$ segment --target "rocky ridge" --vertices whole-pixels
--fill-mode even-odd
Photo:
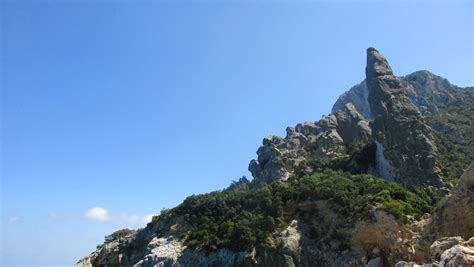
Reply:
[[[366,79],[341,96],[334,105],[332,112],[317,122],[308,122],[287,128],[287,136],[283,138],[275,136],[266,137],[257,152],[258,158],[250,163],[249,170],[257,181],[267,182],[286,179],[298,171],[311,172],[329,165],[357,172],[368,172],[406,185],[417,186],[432,186],[440,189],[446,186],[440,164],[437,160],[437,149],[432,127],[428,125],[423,115],[437,113],[437,105],[455,99],[450,90],[460,90],[446,80],[425,71],[416,72],[402,78],[395,76],[387,60],[376,49],[368,48],[367,55]]]
[[[438,205],[433,215],[426,214],[421,219],[411,218],[408,224],[400,222],[384,211],[372,212],[371,220],[350,219],[330,202],[322,200],[295,203],[294,210],[307,210],[305,217],[296,217],[283,229],[278,229],[268,239],[269,244],[250,247],[244,251],[237,251],[224,248],[208,251],[202,248],[192,249],[183,238],[191,227],[180,215],[166,215],[156,217],[143,229],[131,232],[108,241],[94,252],[77,263],[76,267],[105,266],[322,266],[363,266],[387,266],[401,260],[396,266],[414,266],[415,262],[421,263],[460,264],[469,263],[472,258],[470,237],[474,236],[474,188],[474,167],[470,167],[451,191]],[[355,173],[369,173],[410,187],[430,187],[435,192],[447,192],[451,186],[447,181],[440,158],[438,146],[445,145],[437,137],[447,132],[447,124],[429,118],[439,115],[449,103],[470,103],[470,95],[442,78],[425,71],[416,72],[404,77],[395,76],[386,59],[376,49],[368,48],[367,53],[366,79],[341,96],[334,105],[332,113],[315,122],[306,122],[287,129],[287,137],[271,136],[264,138],[262,146],[257,151],[258,158],[250,162],[249,169],[254,178],[253,185],[257,187],[328,169],[337,169]],[[311,221],[316,221],[323,232],[316,234],[320,240],[315,239],[314,226]],[[452,134],[464,138],[469,135],[464,130]],[[351,240],[351,245],[347,248],[347,239]],[[468,122],[467,130],[472,129]]]

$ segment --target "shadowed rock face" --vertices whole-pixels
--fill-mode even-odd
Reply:
[[[374,118],[371,122],[372,138],[377,141],[378,146],[382,146],[385,158],[390,166],[382,174],[385,178],[394,180],[402,184],[418,186],[423,185],[431,185],[439,188],[443,186],[442,176],[436,160],[436,147],[431,130],[426,124],[423,117],[417,108],[410,100],[407,94],[407,83],[394,75],[386,59],[376,49],[368,48],[367,53],[366,80],[369,93],[368,100]]]
[[[278,180],[285,180],[302,169],[311,172],[318,169],[318,164],[308,164],[308,162],[338,162],[336,168],[360,172],[368,172],[403,184],[417,186],[424,185],[442,188],[444,184],[438,162],[436,160],[436,147],[431,128],[426,124],[420,109],[427,113],[436,111],[436,102],[427,100],[444,101],[453,97],[447,90],[452,87],[446,80],[426,72],[418,72],[403,78],[395,76],[387,60],[374,48],[368,48],[367,56],[366,79],[341,96],[335,104],[331,113],[317,122],[308,122],[287,129],[287,136],[283,138],[273,136],[265,138],[261,147],[257,150],[258,158],[250,162],[249,169],[256,181],[262,183]],[[361,162],[361,151],[355,148],[375,148],[375,157]],[[433,92],[428,94],[432,87]]]
[[[474,164],[470,164],[472,165],[465,171],[457,185],[452,189],[450,193],[443,198],[438,205],[432,217],[431,228],[427,228],[427,234],[433,234],[432,239],[436,239],[445,236],[460,236],[466,239],[474,236]]]
[[[449,104],[458,100],[463,104],[463,99],[457,99],[454,92],[459,91],[459,88],[449,83],[449,81],[428,71],[416,71],[416,72],[399,78],[406,82],[406,86],[405,91],[410,100],[418,109],[423,116],[439,113],[439,106]],[[343,108],[347,103],[352,103],[359,112],[366,118],[373,119],[372,114],[368,100],[368,96],[369,92],[365,78],[362,82],[343,93],[332,107],[332,113],[334,113],[338,110]]]

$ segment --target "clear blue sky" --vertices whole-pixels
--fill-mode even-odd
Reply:
[[[248,174],[247,167],[264,136],[272,134],[284,135],[286,126],[305,121],[315,121],[328,112],[339,95],[364,78],[365,49],[373,45],[386,56],[397,74],[404,75],[425,68],[461,86],[473,85],[473,6],[471,1],[422,1],[417,3],[386,1],[219,1],[59,1],[2,1],[1,5],[1,102],[2,106],[1,233],[1,265],[70,265],[93,250],[106,234],[121,228],[144,226],[145,216],[180,203],[186,196],[224,188],[234,179]]]

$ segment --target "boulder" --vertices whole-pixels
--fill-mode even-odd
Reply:
[[[463,174],[459,182],[438,204],[432,217],[432,221],[426,230],[426,235],[434,235],[433,240],[439,238],[447,236],[459,236],[465,239],[469,238],[474,235],[474,189],[470,185],[470,181],[474,180],[474,163]]]
[[[457,236],[453,237],[445,237],[441,238],[436,241],[431,245],[430,250],[432,257],[433,260],[439,260],[439,259],[444,251],[462,242],[463,240],[460,236]]]
[[[442,253],[439,266],[453,267],[462,266],[474,266],[474,246],[469,242],[464,242],[460,244],[456,245]]]

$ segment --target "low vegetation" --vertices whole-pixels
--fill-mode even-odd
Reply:
[[[439,106],[439,112],[427,117],[428,124],[434,129],[439,153],[439,159],[443,167],[443,171],[448,180],[455,184],[462,173],[474,160],[474,90],[472,89],[461,89],[451,92],[456,95],[456,102],[450,102]]]
[[[425,189],[408,189],[398,184],[364,174],[356,175],[340,171],[326,170],[320,172],[282,182],[277,182],[257,187],[247,181],[236,183],[225,190],[189,197],[179,206],[166,212],[166,216],[181,216],[190,227],[185,237],[187,245],[193,248],[203,248],[207,250],[215,250],[219,248],[226,248],[234,250],[244,250],[260,244],[268,243],[270,234],[276,230],[284,228],[290,218],[304,217],[305,211],[297,208],[298,204],[321,200],[326,200],[342,215],[352,220],[371,216],[375,210],[383,210],[392,215],[401,223],[406,222],[408,215],[418,216],[431,212],[439,197]]]
[[[122,229],[117,231],[116,231],[109,235],[105,237],[105,243],[108,243],[118,239],[126,237],[135,233],[137,232],[134,230],[126,229]]]

